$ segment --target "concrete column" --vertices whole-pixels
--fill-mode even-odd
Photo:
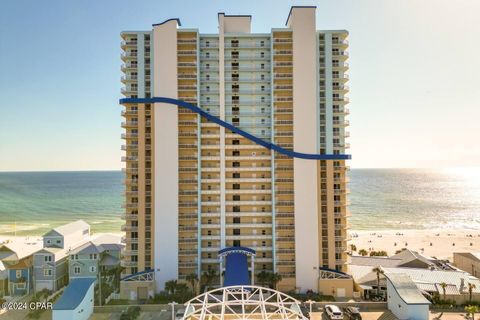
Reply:
[[[292,29],[293,41],[293,112],[294,146],[297,152],[309,153],[318,154],[316,137],[318,132],[319,120],[317,116],[317,62],[315,7],[292,7],[287,26]],[[317,201],[318,193],[317,181],[313,178],[317,177],[317,165],[316,161],[294,158],[294,179],[295,223],[296,287],[302,292],[311,289],[315,289],[318,281],[318,268],[319,256],[318,241],[319,237],[318,222],[318,205]]]
[[[178,139],[178,109],[171,105],[163,103],[154,103],[154,133],[155,137],[154,156],[154,180],[158,182],[155,186],[154,201],[155,222],[154,227],[155,238],[154,247],[154,261],[156,288],[157,292],[163,290],[166,281],[178,278]],[[177,82],[177,20],[170,20],[161,24],[155,25],[153,30],[154,50],[153,72],[154,84],[153,96],[161,96],[178,99]]]
[[[255,260],[255,258],[252,254],[251,259],[251,285],[253,286],[255,283],[255,271],[254,267],[255,263],[254,264]]]

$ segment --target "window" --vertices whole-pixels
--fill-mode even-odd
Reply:
[[[240,145],[240,140],[236,139],[234,139],[233,141],[232,139],[232,144],[235,145]]]
[[[207,74],[206,76],[206,80],[210,80],[210,75]]]
[[[240,178],[240,173],[236,172],[235,171],[232,175],[232,177],[236,179]]]
[[[93,273],[94,272],[96,272],[96,267],[94,266],[90,266],[89,271]]]
[[[208,230],[207,233],[207,235],[211,236],[212,235],[212,231],[210,230]]]
[[[22,270],[16,270],[16,278],[18,279],[22,277]]]
[[[61,244],[61,240],[56,240],[56,244]]]
[[[233,201],[240,201],[240,195],[233,195]]]
[[[206,64],[206,69],[209,69],[210,68],[210,64]]]
[[[209,58],[210,57],[210,53],[208,51],[206,54],[206,58]]]
[[[205,42],[206,47],[210,47],[210,41],[206,41],[206,44]]]
[[[266,235],[266,230],[262,230],[262,235]]]
[[[240,240],[233,240],[233,246],[236,247],[240,247],[241,245],[241,244]]]
[[[240,184],[233,184],[233,189],[235,190],[239,190],[240,188]]]
[[[239,217],[234,217],[233,219],[233,223],[236,224],[242,223],[241,222],[241,218]]]
[[[75,266],[74,269],[74,273],[76,274],[80,274],[81,273],[81,269],[80,266]]]
[[[233,229],[233,235],[240,235],[240,229]]]
[[[51,240],[47,240],[46,242],[47,244],[51,244]]]
[[[265,80],[265,75],[263,73],[261,76],[261,80]]]
[[[212,247],[212,242],[208,241],[210,242],[207,242],[207,247]]]
[[[96,260],[97,258],[97,254],[90,254],[89,256],[90,260]]]
[[[260,43],[260,46],[264,47],[265,45],[265,41],[262,40]]]
[[[51,262],[52,260],[52,256],[48,255],[44,256],[44,261],[47,262]]]
[[[44,276],[52,276],[52,269],[45,269],[44,272]]]

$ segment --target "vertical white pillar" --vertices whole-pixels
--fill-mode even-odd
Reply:
[[[223,271],[223,256],[221,256],[219,257],[220,261],[220,286],[223,287],[224,280]]]
[[[157,292],[164,289],[164,282],[178,278],[178,110],[176,106],[163,103],[154,103],[154,177],[155,181],[154,198],[155,212],[154,227],[154,261],[156,288]],[[172,98],[178,98],[177,85],[177,20],[170,20],[158,25],[154,25],[153,33],[154,47],[153,74],[154,96],[162,96]]]
[[[223,249],[226,245],[226,197],[225,190],[226,186],[225,153],[225,128],[220,125],[220,229],[221,227],[220,233],[221,237],[220,242],[220,248]],[[220,13],[218,16],[219,22],[219,111],[220,119],[224,121],[225,119],[225,74],[224,69],[225,65],[224,54],[224,14]]]
[[[252,255],[251,258],[251,285],[253,286],[255,283],[255,271],[254,267],[255,263],[255,256]]]
[[[293,37],[293,111],[294,145],[296,152],[318,154],[316,137],[318,130],[319,119],[317,119],[317,86],[316,61],[317,57],[315,15],[315,7],[292,7],[291,13],[288,20],[288,26],[292,29]],[[302,292],[311,289],[317,289],[318,279],[319,252],[318,207],[317,198],[318,194],[317,175],[317,161],[294,158],[294,181],[295,221],[296,287]]]

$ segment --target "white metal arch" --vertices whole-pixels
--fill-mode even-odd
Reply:
[[[183,320],[201,320],[256,319],[293,319],[302,320],[306,319],[302,314],[299,301],[279,291],[258,286],[230,286],[216,289],[209,291],[198,296],[185,303],[186,308]]]

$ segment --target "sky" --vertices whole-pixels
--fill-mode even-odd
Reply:
[[[47,2],[35,0],[1,0],[0,5],[0,171],[83,170],[117,170],[121,168],[121,108],[118,104],[121,86],[120,31],[125,30],[150,30],[152,24],[174,17],[181,18],[183,28],[195,27],[205,34],[217,32],[217,12],[253,15],[252,32],[269,32],[271,27],[283,27],[291,5],[317,5],[317,29],[345,29],[349,31],[350,118],[351,168],[451,167],[480,166],[480,89],[480,42],[478,38],[480,31],[480,0],[368,0],[276,1],[150,0],[67,0],[51,0]]]

